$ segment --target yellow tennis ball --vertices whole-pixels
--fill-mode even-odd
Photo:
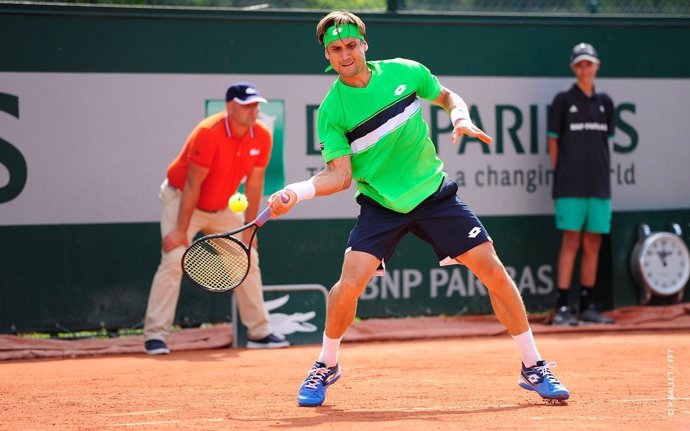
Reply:
[[[241,193],[237,193],[230,197],[228,204],[230,208],[233,212],[237,212],[237,213],[245,211],[248,206],[248,202],[246,196]]]

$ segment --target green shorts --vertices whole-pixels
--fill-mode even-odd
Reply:
[[[607,198],[589,198],[568,197],[564,198],[556,198],[555,203],[556,226],[559,230],[578,231],[584,231],[593,233],[606,234],[610,233],[611,223],[611,200]]]

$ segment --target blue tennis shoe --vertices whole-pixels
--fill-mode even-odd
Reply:
[[[550,369],[556,366],[556,362],[547,362],[541,359],[537,364],[531,367],[526,367],[522,364],[521,376],[518,380],[518,385],[524,389],[537,392],[543,398],[549,400],[567,400],[570,396],[569,392],[552,373]]]
[[[338,380],[341,375],[338,363],[333,367],[328,367],[322,362],[316,361],[305,380],[300,387],[297,400],[299,406],[311,407],[320,405],[324,402],[327,388]]]

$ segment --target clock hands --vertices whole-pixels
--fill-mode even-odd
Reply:
[[[690,251],[681,236],[679,228],[674,228],[673,233],[667,232],[651,232],[647,224],[640,225],[638,242],[634,246],[630,261],[632,272],[636,282],[643,290],[641,299],[644,304],[649,304],[653,295],[661,297],[673,297],[673,302],[680,302],[684,294],[683,290],[690,278]]]
[[[667,263],[666,258],[672,254],[672,252],[671,251],[667,251],[662,249],[663,250],[658,251],[657,254],[661,260],[663,266],[666,267],[667,265]]]

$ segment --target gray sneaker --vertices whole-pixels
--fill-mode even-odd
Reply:
[[[608,317],[604,316],[598,312],[595,306],[590,305],[587,309],[579,314],[579,320],[583,322],[597,324],[613,324],[614,320]]]
[[[552,326],[577,326],[578,322],[576,318],[572,315],[567,307],[564,306],[557,309],[553,317],[552,322]]]

